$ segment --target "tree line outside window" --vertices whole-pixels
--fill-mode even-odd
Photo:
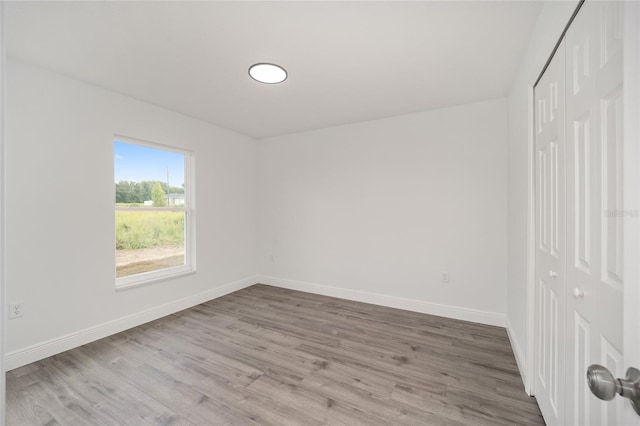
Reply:
[[[121,181],[115,184],[115,202],[118,204],[128,204],[137,203],[142,204],[146,201],[154,200],[154,188],[157,195],[161,189],[164,198],[169,194],[184,194],[184,186],[179,187],[169,186],[166,182],[154,181],[145,181],[139,182],[125,181]]]

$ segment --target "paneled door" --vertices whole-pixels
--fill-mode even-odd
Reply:
[[[623,221],[623,96],[623,2],[607,2],[586,1],[566,34],[566,108],[567,172],[566,191],[567,203],[566,352],[567,356],[566,381],[567,390],[566,413],[566,425],[622,425],[622,410],[627,401],[619,397],[610,402],[601,401],[590,392],[585,377],[587,369],[591,364],[600,364],[606,367],[617,377],[625,377],[626,368],[623,358]]]
[[[536,215],[535,250],[536,260],[535,277],[536,295],[535,302],[537,362],[535,380],[535,394],[546,421],[549,425],[564,424],[565,390],[565,319],[564,310],[566,294],[565,287],[566,249],[565,196],[565,47],[562,43],[534,91],[535,161]]]

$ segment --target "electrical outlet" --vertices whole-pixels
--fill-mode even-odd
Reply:
[[[450,279],[449,272],[447,271],[443,271],[441,274],[441,282],[444,283],[449,283]]]
[[[22,317],[23,315],[23,302],[17,302],[15,303],[9,304],[9,317],[10,319]]]

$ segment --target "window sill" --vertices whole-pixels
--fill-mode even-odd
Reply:
[[[140,287],[175,278],[194,274],[196,271],[195,267],[187,265],[163,269],[162,270],[143,273],[120,278],[116,278],[115,288],[118,292]]]

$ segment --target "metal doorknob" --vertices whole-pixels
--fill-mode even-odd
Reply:
[[[636,413],[640,415],[640,370],[631,367],[627,370],[626,379],[616,379],[607,368],[601,365],[595,364],[588,367],[587,374],[587,381],[590,389],[593,394],[600,399],[607,401],[611,400],[618,394],[626,398],[630,399],[630,402]]]
[[[549,276],[550,278],[554,278],[555,279],[558,275],[556,271],[550,270],[549,271]]]
[[[580,298],[584,297],[584,291],[579,288],[575,287],[573,291],[573,294],[575,298]]]

